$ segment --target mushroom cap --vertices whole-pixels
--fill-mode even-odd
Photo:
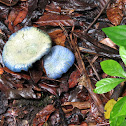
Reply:
[[[54,46],[52,47],[50,52],[45,56],[44,57],[44,66],[46,73],[49,78],[56,79],[61,77],[64,72],[65,74],[72,65],[73,65],[75,58],[74,54],[67,48],[59,45]]]
[[[33,63],[40,59],[43,56],[49,52],[51,48],[52,44],[51,40],[48,34],[41,30],[35,27],[27,27],[23,28],[17,32],[12,34],[9,38],[9,39],[6,43],[3,49],[2,56],[3,63],[4,63],[6,67],[7,67],[11,70],[15,72],[20,72],[22,70],[27,71],[29,67],[31,67]]]

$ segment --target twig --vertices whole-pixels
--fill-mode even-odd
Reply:
[[[111,95],[111,99],[113,99],[117,100],[121,94],[124,88],[125,84],[125,82],[123,82],[121,83],[115,87],[113,94]]]
[[[88,61],[94,72],[98,80],[100,80],[100,78],[94,66],[93,67],[93,63],[91,63],[91,62],[88,58],[87,56],[86,58]]]
[[[74,50],[76,59],[77,59],[78,64],[81,72],[84,77],[85,75],[86,82],[84,86],[85,86],[85,87],[91,95],[91,96],[95,103],[101,113],[104,113],[104,110],[103,105],[99,96],[93,92],[93,88],[89,77],[86,70],[85,65],[80,54],[79,48],[78,47],[76,38],[75,37],[73,41],[72,37],[72,33],[70,36],[71,42],[71,44]]]
[[[85,33],[89,32],[88,31],[96,21],[100,16],[109,3],[111,0],[108,0],[104,7],[102,8],[100,12],[96,17],[94,20],[88,27],[84,32]]]

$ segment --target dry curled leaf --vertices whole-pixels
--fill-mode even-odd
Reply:
[[[45,84],[39,84],[40,88],[51,93],[52,94],[56,96],[57,95],[56,90],[56,88],[54,87],[49,86]]]
[[[54,42],[58,45],[65,46],[66,36],[64,35],[63,30],[59,29],[57,29],[49,33],[50,36],[53,42]]]
[[[53,105],[47,105],[46,107],[41,110],[41,111],[37,113],[35,118],[33,120],[33,126],[42,126],[48,119],[51,113],[55,111],[55,109]]]
[[[84,101],[86,102],[64,102],[66,103],[62,104],[63,110],[66,114],[67,113],[71,111],[75,108],[77,108],[81,110],[90,108],[90,102],[88,101]],[[66,106],[72,106],[72,108],[68,109],[63,108]]]
[[[106,38],[102,40],[99,42],[108,46],[117,50],[116,44],[110,39],[108,38]]]

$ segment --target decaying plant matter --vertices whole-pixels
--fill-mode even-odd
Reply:
[[[78,125],[82,126],[99,125],[109,126],[109,121],[104,116],[104,107],[107,102],[112,96],[116,101],[119,96],[125,96],[124,83],[121,86],[120,90],[114,89],[105,94],[97,94],[93,92],[96,82],[109,76],[101,70],[100,62],[107,59],[117,60],[125,70],[125,67],[119,55],[119,47],[110,40],[101,29],[106,27],[110,27],[120,25],[125,25],[125,19],[126,0],[117,0],[113,1],[109,0],[0,0],[0,70],[0,98],[1,96],[0,105],[1,106],[0,113],[0,125],[3,126],[24,126],[40,126],[44,125],[51,126],[74,126]],[[28,70],[29,71],[14,72],[8,69],[4,64],[2,60],[2,54],[4,45],[12,34],[27,26],[37,27],[47,33],[51,37],[53,47],[57,45],[63,46],[73,52],[75,59],[73,66],[66,72],[62,76],[57,79],[53,78],[49,78],[46,74],[46,70],[44,68],[44,62],[43,57],[35,62]],[[111,78],[115,78],[115,76],[110,76]]]

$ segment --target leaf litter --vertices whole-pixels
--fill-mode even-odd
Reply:
[[[3,126],[9,125],[18,126],[28,125],[39,126],[45,125],[50,126],[74,126],[78,125],[82,126],[93,125],[109,125],[109,121],[104,116],[104,106],[111,98],[113,90],[103,95],[98,95],[93,92],[95,84],[98,80],[106,76],[101,69],[100,62],[109,58],[115,59],[121,62],[118,52],[118,47],[115,47],[110,40],[103,40],[108,37],[101,31],[102,28],[112,26],[120,25],[125,23],[125,13],[124,13],[126,2],[122,0],[114,2],[115,1],[97,0],[28,0],[5,0],[0,0],[0,39],[0,97],[1,95],[0,103],[1,107],[0,112],[0,125]],[[27,72],[14,73],[4,66],[1,56],[4,44],[5,44],[11,34],[26,26],[32,26],[37,27],[47,32],[50,36],[54,45],[61,45],[67,47],[74,53],[76,60],[71,69],[60,78],[56,80],[48,78],[43,67],[43,59],[37,61],[29,71]],[[107,41],[106,45],[103,44]]]

